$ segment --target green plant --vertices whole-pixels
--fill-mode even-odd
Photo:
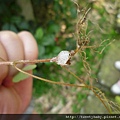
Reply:
[[[34,31],[34,35],[37,41],[39,49],[39,59],[44,58],[44,62],[45,62],[45,58],[50,58],[54,56],[64,49],[67,48],[67,50],[71,50],[73,49],[75,53],[73,55],[80,51],[80,54],[81,58],[76,60],[77,66],[72,66],[76,68],[74,70],[75,74],[72,72],[68,70],[69,74],[73,74],[73,77],[68,77],[70,76],[65,77],[66,72],[61,71],[64,76],[63,78],[65,81],[70,83],[66,84],[62,83],[62,84],[70,86],[72,84],[76,84],[78,85],[73,85],[71,86],[81,87],[86,87],[94,92],[97,97],[101,100],[109,112],[111,113],[111,109],[109,109],[110,103],[101,91],[93,86],[93,87],[88,85],[92,85],[91,80],[90,82],[91,76],[91,69],[93,69],[89,66],[93,65],[93,61],[92,58],[96,55],[92,53],[94,52],[91,52],[92,48],[101,47],[101,46],[97,45],[93,46],[91,45],[96,43],[96,42],[100,43],[99,38],[102,36],[94,34],[94,36],[91,41],[89,38],[90,38],[88,34],[89,33],[85,27],[86,27],[86,23],[85,19],[89,10],[87,12],[83,10],[82,15],[83,13],[83,19],[79,18],[78,19],[76,27],[79,27],[76,30],[74,38],[68,37],[68,32],[73,34],[73,27],[70,26],[75,22],[69,22],[71,19],[76,17],[76,10],[71,1],[65,1],[59,0],[61,1],[56,0],[55,2],[54,9],[59,11],[59,14],[56,15],[54,11],[54,17],[52,17],[52,20],[48,20],[47,24],[41,25],[41,27],[36,27],[38,28]],[[34,72],[34,74],[40,76],[36,78],[38,79],[47,80],[39,77],[49,78],[51,79],[58,78],[58,75],[54,75],[54,71],[58,71],[59,73],[60,67],[57,67],[57,65],[53,64],[52,65],[48,63],[49,64],[40,63]],[[39,95],[41,95],[48,92],[51,87],[46,83],[42,82],[41,81],[39,85],[37,81],[36,80],[34,86],[34,90],[36,86]],[[84,82],[84,77],[82,80],[79,76],[78,78],[79,75],[84,76],[86,76],[86,72],[87,73],[89,77],[86,77],[90,80],[86,82]],[[65,32],[61,31],[61,28],[62,24],[65,28],[66,26]],[[105,42],[103,43],[105,43],[103,48],[104,48],[108,45],[109,41]],[[81,101],[81,98],[82,94],[79,94],[77,99]],[[75,38],[78,46],[77,49],[75,47]],[[59,84],[58,79],[53,82],[54,83]],[[100,20],[101,24],[105,20],[106,20],[104,16],[104,20]],[[28,74],[27,73],[19,69],[18,70],[23,73]],[[104,33],[103,38],[107,38],[106,33],[105,35]],[[13,64],[16,68],[17,70],[16,63],[15,64],[13,60]],[[100,11],[100,15],[104,13]],[[70,44],[74,41],[74,45]],[[76,79],[78,79],[78,83],[76,83]],[[95,37],[95,36],[97,36],[98,42]],[[115,35],[114,31],[113,33],[112,31],[113,35]],[[68,5],[69,3],[69,7],[67,7]],[[58,24],[59,22],[60,20],[60,24]],[[91,49],[87,49],[87,48],[91,48]],[[42,66],[42,70],[40,69]],[[90,40],[90,45],[89,43]],[[90,64],[87,63],[89,62]],[[81,66],[83,65],[84,67]],[[85,84],[80,84],[83,83]]]

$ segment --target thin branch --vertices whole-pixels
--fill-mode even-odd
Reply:
[[[81,87],[86,87],[86,85],[82,83],[83,84],[76,85],[78,84],[72,84],[61,82],[57,82],[53,81],[43,78],[33,75],[29,73],[18,68],[15,63],[13,65],[18,71],[23,73],[29,76],[36,78],[36,79],[44,81],[50,83],[55,84],[68,86]]]
[[[1,60],[0,65],[8,65],[21,64],[30,64],[35,63],[33,64],[37,63],[41,63],[50,62],[51,59],[40,59],[38,60],[24,60],[10,61],[2,61]]]

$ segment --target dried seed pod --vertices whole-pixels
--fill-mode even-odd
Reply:
[[[53,57],[50,61],[51,62],[55,62],[59,65],[63,66],[71,64],[70,63],[71,55],[69,51],[61,51],[58,55],[57,57]]]

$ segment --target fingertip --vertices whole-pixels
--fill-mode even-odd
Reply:
[[[20,60],[24,59],[24,53],[22,41],[20,40],[17,34],[11,31],[1,31],[0,34],[0,43],[1,43],[3,47],[5,52],[6,52],[7,57],[7,61],[13,61]],[[14,67],[10,66],[9,67],[8,73],[5,77],[5,80],[1,82],[8,85],[9,82],[11,85],[12,80],[11,82],[11,79],[9,79],[10,76],[14,76],[17,72],[17,71]],[[24,65],[21,64],[17,65],[19,68],[23,68],[21,67]],[[4,67],[0,68],[3,69],[2,72],[4,71]],[[1,51],[1,47],[0,49]]]
[[[2,83],[3,79],[7,76],[8,72],[8,66],[4,65],[0,65],[0,86]],[[7,54],[2,44],[0,42],[0,60],[2,63],[2,59],[5,60],[7,60]]]
[[[31,33],[27,31],[23,31],[19,33],[18,34],[18,35],[22,41],[23,43],[25,55],[25,59],[29,59],[32,60],[37,58],[38,56],[38,49],[37,44],[35,39]]]

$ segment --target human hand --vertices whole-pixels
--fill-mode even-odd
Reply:
[[[1,65],[0,68],[0,114],[16,114],[23,113],[26,109],[28,106],[30,102],[32,93],[32,77],[30,77],[24,80],[17,83],[13,83],[12,80],[13,76],[17,73],[17,70],[11,66]],[[37,58],[38,54],[38,50],[37,45],[33,36],[28,32],[24,31],[17,34],[13,32],[9,31],[1,31],[0,34],[0,58],[2,58],[7,61],[23,60],[24,59],[32,60]],[[22,64],[18,64],[19,68],[22,68],[23,66]],[[32,73],[32,71],[29,72]]]

